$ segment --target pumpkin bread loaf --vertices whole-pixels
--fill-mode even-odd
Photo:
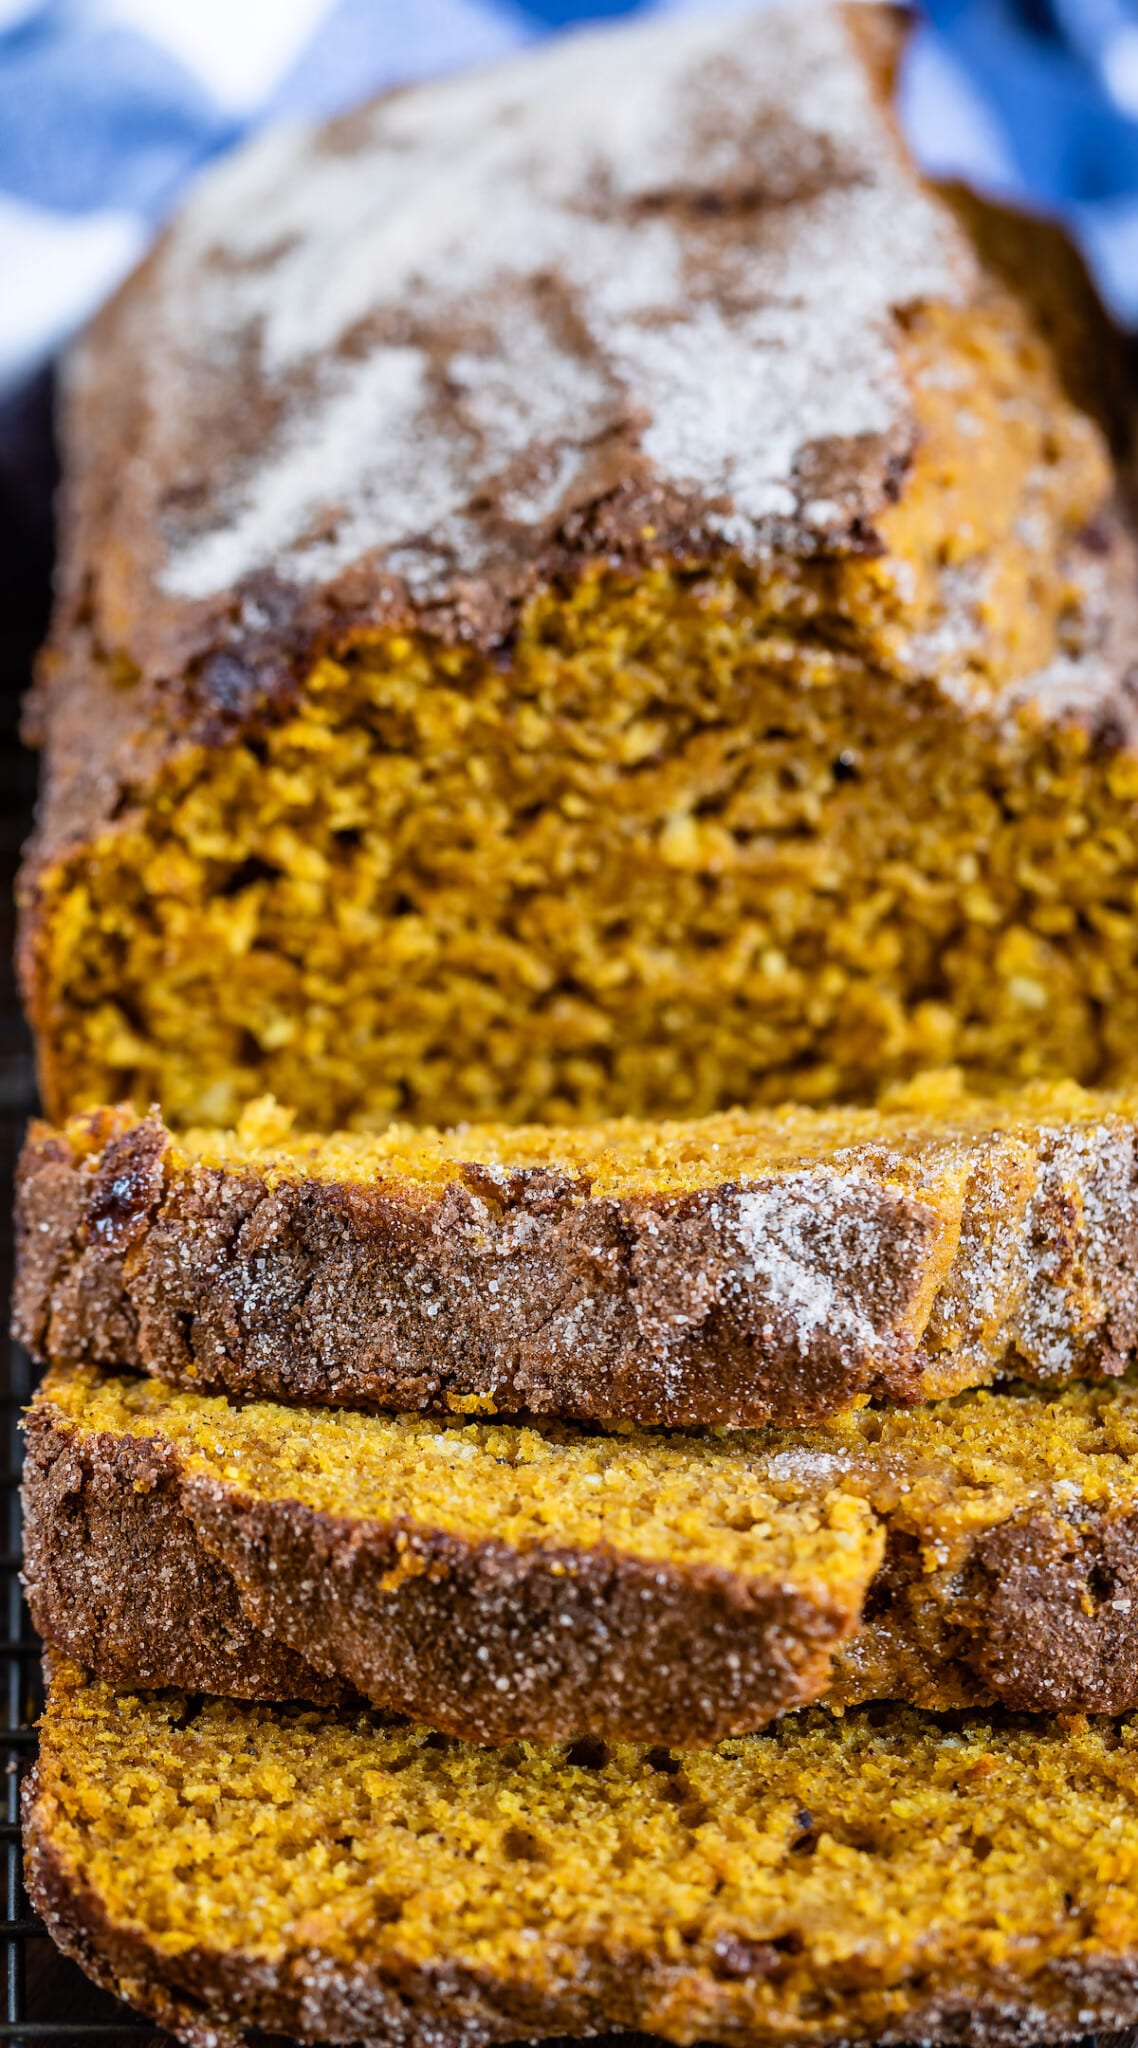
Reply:
[[[28,1416],[26,1585],[54,1667],[25,1813],[28,1892],[56,1939],[95,1978],[195,2048],[264,2039],[455,2048],[619,2030],[761,2048],[957,2039],[1012,2048],[1130,2024],[1138,2007],[1138,1653],[1138,1095],[1128,1092],[1138,1021],[1138,571],[1114,344],[1077,263],[1058,235],[917,179],[888,112],[901,28],[892,9],[785,2],[747,17],[666,20],[566,41],[494,71],[400,93],[325,129],[273,134],[216,171],[78,349],[66,383],[62,576],[30,724],[47,749],[43,801],[21,884],[21,967],[47,1112],[21,1163],[17,1329],[50,1369]]]
[[[379,1136],[299,1136],[272,1102],[253,1104],[236,1130],[170,1134],[159,1117],[120,1109],[80,1114],[61,1130],[34,1126],[20,1167],[16,1331],[42,1361],[135,1368],[191,1388],[322,1404],[372,1404],[395,1410],[522,1413],[671,1425],[809,1423],[867,1399],[926,1400],[1007,1375],[1053,1381],[1121,1372],[1138,1340],[1138,1098],[1091,1095],[1074,1084],[1040,1084],[996,1101],[967,1097],[948,1073],[914,1083],[882,1109],[736,1111],[684,1124],[390,1130]]]
[[[778,2048],[964,2040],[983,2048],[1018,2048],[1130,2025],[1138,1988],[1138,1728],[1134,1722],[971,1713],[943,1721],[900,1707],[855,1710],[839,1719],[818,1708],[706,1753],[625,1744],[475,1748],[361,1711],[339,1715],[116,1690],[64,1663],[55,1672],[25,1808],[30,1895],[60,1944],[89,1972],[195,2048],[234,2048],[259,2029],[309,2043],[399,2042],[405,2048],[456,2048],[630,2028],[672,2041]]]
[[[51,1374],[30,1411],[25,1481],[27,1590],[36,1625],[52,1644],[111,1680],[249,1697],[327,1699],[347,1691],[480,1742],[593,1735],[701,1745],[750,1729],[824,1694],[832,1704],[893,1697],[936,1710],[995,1700],[1021,1710],[1118,1712],[1138,1707],[1138,1386],[982,1392],[908,1411],[865,1411],[813,1431],[592,1435],[574,1429],[245,1407],[87,1368]]]
[[[1060,1074],[1113,1085],[1138,1034],[1135,541],[1118,500],[1110,343],[1074,261],[1049,231],[924,187],[905,158],[886,105],[899,28],[890,11],[795,1],[745,17],[673,19],[565,41],[487,73],[412,89],[319,132],[273,134],[206,177],[166,239],[83,341],[67,382],[61,589],[33,723],[48,742],[44,807],[23,882],[23,976],[49,1115],[120,1099],[161,1102],[172,1125],[232,1122],[247,1098],[271,1089],[311,1126],[695,1116],[740,1102],[871,1098],[881,1080],[955,1062],[977,1086]]]

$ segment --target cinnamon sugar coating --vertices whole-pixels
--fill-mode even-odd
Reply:
[[[114,1679],[256,1698],[363,1696],[478,1742],[597,1735],[704,1745],[814,1698],[825,1687],[834,1647],[856,1626],[885,1538],[870,1507],[828,1483],[767,1481],[760,1456],[715,1442],[291,1410],[171,1392],[156,1382],[82,1372],[50,1375],[28,1418],[25,1576],[37,1624],[50,1642]]]
[[[62,1130],[33,1126],[20,1167],[15,1329],[41,1360],[138,1369],[191,1388],[320,1404],[675,1424],[806,1424],[870,1399],[920,1401],[1009,1374],[1058,1381],[1120,1372],[1135,1353],[1137,1198],[1135,1103],[1058,1083],[992,1101],[966,1096],[953,1075],[930,1078],[880,1111],[738,1111],[688,1124],[395,1130],[381,1137],[294,1135],[274,1105],[254,1105],[237,1131],[175,1134],[125,1108],[77,1117]]]

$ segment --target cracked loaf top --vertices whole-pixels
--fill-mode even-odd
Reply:
[[[327,129],[275,132],[205,179],[172,233],[96,326],[71,369],[71,569],[80,565],[96,638],[151,673],[225,645],[246,652],[294,638],[319,619],[419,615],[463,638],[500,636],[536,580],[579,555],[607,561],[730,553],[747,561],[874,548],[876,518],[896,496],[915,438],[895,310],[922,300],[962,306],[979,290],[979,265],[967,232],[906,165],[883,106],[897,29],[887,10],[799,5],[571,38],[502,67],[393,95]]]

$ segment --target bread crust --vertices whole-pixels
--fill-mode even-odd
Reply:
[[[1004,1370],[1044,1380],[1120,1373],[1138,1338],[1138,1125],[1104,1103],[1101,1117],[928,1141],[847,1147],[816,1167],[678,1194],[594,1195],[590,1178],[538,1167],[512,1173],[459,1161],[442,1187],[396,1177],[373,1184],[171,1160],[172,1141],[156,1112],[139,1121],[129,1109],[95,1112],[76,1136],[33,1125],[19,1168],[14,1332],[42,1361],[137,1369],[194,1389],[296,1402],[444,1412],[456,1409],[675,1426],[808,1425],[871,1398],[909,1403],[991,1380]]]
[[[239,1697],[278,1699],[304,1698],[333,1706],[351,1690],[249,1622],[231,1575],[202,1543],[181,1499],[176,1454],[159,1440],[87,1439],[52,1424],[49,1410],[38,1402],[27,1419],[24,1473],[25,1530],[23,1575],[28,1596],[43,1624],[41,1633],[85,1644],[115,1679],[186,1685],[186,1689]]]
[[[857,1624],[856,1588],[843,1598],[698,1564],[674,1566],[608,1550],[549,1545],[524,1553],[502,1541],[469,1541],[440,1529],[335,1516],[289,1500],[257,1499],[186,1470],[169,1440],[73,1430],[41,1398],[28,1417],[25,1471],[25,1586],[37,1627],[46,1639],[113,1682],[258,1699],[331,1701],[356,1695],[470,1741],[496,1743],[594,1736],[704,1746],[814,1699],[825,1684],[833,1649]]]
[[[70,457],[63,501],[60,597],[52,648],[71,685],[96,668],[100,651],[126,664],[136,700],[128,728],[215,744],[287,713],[310,662],[365,628],[423,629],[442,643],[502,650],[532,592],[604,567],[634,573],[653,565],[880,555],[880,518],[904,494],[919,429],[902,373],[903,317],[915,288],[912,275],[897,277],[898,302],[856,311],[859,323],[885,326],[887,416],[877,429],[810,436],[812,412],[778,383],[762,396],[756,431],[778,420],[790,434],[785,501],[765,516],[731,510],[679,455],[643,449],[659,396],[639,357],[621,363],[602,423],[583,405],[573,423],[586,466],[540,517],[511,517],[509,499],[543,447],[539,420],[469,502],[467,546],[457,550],[437,515],[428,577],[403,560],[430,521],[430,504],[410,499],[400,545],[362,545],[347,567],[295,575],[285,549],[262,548],[257,567],[205,600],[181,593],[167,575],[185,546],[226,519],[226,486],[252,478],[297,393],[256,344],[257,323],[292,286],[274,274],[288,247],[261,249],[264,303],[220,302],[218,324],[194,332],[196,311],[241,265],[225,245],[226,197],[207,188],[93,322],[74,357],[65,389],[63,435]],[[785,8],[782,20],[747,19],[693,47],[660,85],[675,132],[660,187],[609,194],[598,212],[595,179],[629,177],[627,162],[598,160],[596,134],[575,137],[573,162],[554,165],[553,196],[534,181],[538,207],[564,203],[620,233],[658,219],[677,231],[701,288],[660,275],[658,312],[699,329],[700,306],[740,310],[739,243],[745,238],[753,290],[769,257],[810,227],[821,200],[879,190],[930,266],[918,290],[968,304],[982,296],[985,271],[1002,276],[1033,307],[1068,389],[1117,438],[1126,436],[1121,347],[1070,244],[1057,229],[927,185],[909,160],[891,111],[893,80],[909,21],[900,6]],[[245,160],[258,197],[268,206],[341,163],[358,182],[408,155],[434,158],[432,93],[392,95],[326,126],[290,162]],[[431,423],[461,442],[466,426],[462,388],[448,388],[447,367],[484,341],[488,319],[509,343],[513,279],[492,267],[494,293],[474,311],[446,253],[428,282],[445,293],[445,317],[416,324],[414,344],[432,357]],[[324,338],[324,363],[349,368],[387,345],[392,318],[412,319],[402,280],[379,262],[366,315]],[[533,376],[560,353],[587,361],[605,352],[587,325],[589,287],[574,278],[529,273],[521,253],[522,290],[565,301]],[[455,118],[477,135],[509,78],[506,68],[448,86]],[[547,51],[525,82],[535,110],[565,102]],[[779,89],[819,83],[840,109],[833,134],[809,98],[779,102]],[[832,295],[824,270],[810,307],[810,346],[832,331]],[[614,45],[594,42],[594,92],[612,77]],[[519,166],[507,158],[491,198],[510,194]],[[189,334],[177,343],[167,321],[177,295]],[[627,40],[627,64],[651,50],[642,29]],[[429,483],[417,448],[409,471],[413,494]],[[803,344],[801,324],[774,347]],[[111,714],[116,693],[110,676],[101,679]],[[295,233],[319,236],[309,213]],[[104,733],[109,758],[123,735]]]

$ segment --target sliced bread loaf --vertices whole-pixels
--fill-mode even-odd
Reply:
[[[174,1124],[233,1122],[242,1100],[270,1088],[317,1128],[457,1118],[574,1121],[617,1114],[696,1115],[742,1101],[865,1097],[886,1077],[956,1061],[982,1084],[1059,1073],[1110,1081],[1132,1058],[1138,1022],[1135,546],[1104,427],[1113,351],[1079,270],[1056,233],[921,185],[888,111],[899,11],[790,1],[782,6],[669,16],[549,44],[493,71],[417,86],[321,131],[267,137],[202,179],[180,220],[82,341],[66,381],[60,595],[34,716],[48,743],[44,804],[22,883],[22,963],[45,1103],[55,1118],[106,1100],[161,1101]]]

